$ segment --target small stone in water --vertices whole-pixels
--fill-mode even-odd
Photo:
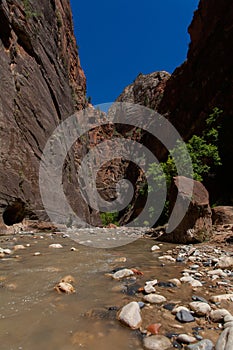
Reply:
[[[129,269],[123,269],[119,270],[112,275],[113,278],[115,279],[119,279],[128,277],[134,275],[133,271]]]
[[[192,336],[190,336],[186,334],[181,334],[177,337],[177,341],[183,343],[187,344],[192,343],[194,343],[196,340],[196,338]]]
[[[209,303],[208,302],[205,298],[199,296],[193,295],[192,298],[193,301],[197,301],[205,303]]]
[[[57,284],[54,288],[57,292],[62,292],[68,294],[70,294],[75,293],[75,289],[74,288],[70,283],[65,282],[61,282]]]
[[[36,252],[32,255],[35,256],[40,256],[42,254],[40,252]]]
[[[157,245],[155,245],[151,247],[151,251],[153,252],[157,250],[160,250],[160,247]]]
[[[134,302],[132,302],[128,304],[123,307],[118,315],[118,319],[123,323],[130,327],[132,329],[136,329],[140,328],[141,324],[142,324],[142,320],[140,312],[140,308],[138,303],[133,301]]]
[[[64,247],[60,244],[51,244],[50,243],[49,248],[60,249]]]
[[[169,304],[166,304],[162,307],[165,309],[171,311],[173,310],[176,304],[172,303],[167,303]]]
[[[170,341],[167,337],[160,335],[151,335],[153,336],[145,337],[143,340],[144,349],[149,350],[164,350],[169,349],[172,345]]]
[[[149,295],[145,295],[143,299],[144,299],[144,301],[154,304],[158,304],[162,303],[166,301],[166,298],[164,296],[156,294],[147,294]]]

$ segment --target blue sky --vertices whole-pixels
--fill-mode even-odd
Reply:
[[[124,88],[132,82],[140,72],[145,74],[160,70],[165,70],[171,73],[186,59],[188,47],[190,40],[187,30],[194,13],[198,6],[198,0],[146,0],[142,1],[136,0],[71,0],[75,33],[79,49],[81,64],[87,78],[87,96],[91,96],[93,105],[114,101]]]

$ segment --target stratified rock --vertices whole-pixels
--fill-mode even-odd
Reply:
[[[118,102],[124,102],[142,105],[152,109],[156,110],[161,100],[163,95],[164,89],[169,78],[170,78],[170,74],[164,71],[157,71],[159,72],[154,72],[150,74],[145,75],[140,73],[131,85],[127,86],[121,94],[117,99]]]
[[[131,302],[123,307],[118,315],[118,319],[123,323],[133,329],[137,329],[141,326],[142,322],[142,320],[140,312],[140,307],[138,303],[136,302]]]
[[[174,178],[174,182],[170,193],[171,213],[173,210],[173,218],[169,225],[176,227],[171,233],[166,233],[159,237],[159,240],[168,242],[179,243],[185,243],[183,244],[202,242],[209,239],[212,233],[212,229],[211,210],[209,204],[209,196],[208,192],[202,183],[183,176],[178,176]],[[189,207],[183,219],[180,223],[176,221],[183,209],[190,200]],[[176,209],[172,210],[176,202]]]
[[[217,225],[232,224],[233,224],[233,206],[219,206],[212,208],[212,220],[213,224]]]
[[[22,221],[26,217],[38,219],[48,219],[42,204],[39,187],[39,166],[43,150],[48,139],[59,124],[76,111],[83,109],[86,105],[86,80],[80,64],[73,28],[71,9],[69,2],[63,0],[51,1],[44,0],[38,1],[34,0],[26,1],[17,0],[9,1],[0,1],[0,19],[2,26],[0,34],[0,71],[1,75],[0,96],[0,146],[1,152],[0,175],[0,215],[8,226]],[[64,167],[64,189],[74,208],[86,218],[90,218],[90,212],[77,188],[69,183],[77,183],[77,172],[74,166],[74,155],[71,151]]]
[[[221,126],[220,133],[219,145],[222,161],[222,165],[219,169],[217,176],[208,178],[208,189],[213,200],[221,198],[227,202],[232,203],[232,195],[233,191],[232,182],[233,146],[231,129],[233,131],[233,107],[232,103],[233,87],[232,50],[231,50],[233,39],[232,23],[233,19],[232,4],[229,0],[214,0],[212,1],[200,0],[197,11],[195,11],[192,22],[188,29],[190,36],[190,42],[187,59],[181,66],[176,69],[167,83],[161,103],[158,111],[166,116],[177,129],[183,138],[187,140],[194,134],[200,134],[205,126],[205,121],[213,108],[217,107],[223,110],[222,116],[217,120],[217,124]],[[207,61],[206,57],[210,57]]]
[[[146,337],[144,338],[143,343],[144,349],[149,350],[165,350],[171,347],[172,345],[170,341],[167,337],[160,335],[152,335],[154,336]]]

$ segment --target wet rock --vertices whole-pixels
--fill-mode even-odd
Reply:
[[[167,337],[160,335],[154,335],[144,338],[143,343],[144,349],[147,350],[164,350],[169,349],[172,345],[170,341]]]
[[[151,251],[153,252],[161,249],[160,248],[158,245],[155,245],[151,247]]]
[[[166,301],[166,298],[164,296],[156,294],[147,294],[149,295],[145,295],[143,298],[144,301],[154,304],[160,304]]]
[[[128,277],[134,275],[133,271],[129,269],[123,269],[116,271],[112,276],[113,279],[117,279],[117,280]]]
[[[23,245],[15,245],[13,249],[15,250],[13,251],[24,250],[27,248]]]
[[[181,286],[181,283],[179,279],[175,278],[171,279],[168,281],[170,282],[178,287]]]
[[[200,316],[204,316],[209,314],[211,310],[211,308],[209,304],[207,303],[195,301],[193,303],[192,301],[189,305],[192,311],[194,311],[196,315]]]
[[[199,342],[198,343],[186,346],[186,350],[213,350],[214,348],[214,344],[208,339],[204,339]]]
[[[141,324],[142,324],[142,320],[140,312],[140,308],[138,303],[133,301],[133,302],[130,303],[124,306],[121,310],[118,315],[118,319],[123,323],[128,326],[132,329],[136,329],[140,328]]]
[[[70,283],[65,282],[61,282],[57,284],[54,288],[58,293],[63,293],[70,294],[75,293],[75,289],[74,288]]]
[[[33,256],[40,256],[41,254],[41,252],[37,252],[33,253]]]
[[[156,280],[148,281],[146,282],[144,288],[145,293],[149,294],[154,292],[157,290],[153,287],[157,284],[158,281],[155,279]]]
[[[230,328],[226,328],[221,334],[217,341],[215,349],[218,350],[232,350],[233,348],[233,327],[228,327]]]
[[[216,303],[223,301],[227,301],[225,300],[232,301],[233,299],[233,294],[223,294],[221,295],[211,296],[210,301]]]
[[[153,324],[152,324],[147,327],[147,331],[154,335],[158,334],[160,329],[162,325],[159,323],[155,323]]]
[[[59,281],[62,282],[69,283],[70,284],[75,283],[75,278],[73,276],[69,275],[68,275],[64,277]]]
[[[50,243],[49,248],[58,249],[60,249],[64,247],[60,244],[51,244]]]
[[[160,255],[159,260],[165,261],[176,262],[176,259],[169,255],[163,255],[165,256],[161,256]]]
[[[196,342],[196,338],[192,336],[185,334],[182,334],[178,335],[178,336],[176,340],[181,343],[188,344]]]
[[[145,303],[140,301],[139,300],[138,304],[140,308],[141,309],[145,307]]]
[[[147,285],[145,285],[144,289],[145,293],[149,294],[154,292],[157,290],[152,286],[154,285],[149,284]]]
[[[228,310],[224,309],[218,309],[216,310],[212,310],[210,313],[210,319],[214,322],[221,322],[224,318],[227,315],[231,315]]]
[[[13,253],[11,249],[3,249],[2,252],[6,255],[11,255]]]
[[[180,310],[176,315],[176,319],[180,322],[185,323],[194,322],[195,320],[195,319],[189,311],[184,310]]]

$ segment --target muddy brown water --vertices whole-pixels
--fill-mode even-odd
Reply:
[[[158,258],[161,254],[175,246],[167,244],[161,245],[161,251],[152,253],[150,249],[155,242],[149,239],[140,239],[130,244],[112,249],[98,249],[84,246],[60,235],[42,234],[44,235],[23,235],[17,238],[13,237],[0,237],[0,247],[5,248],[11,248],[16,244],[30,245],[24,250],[19,250],[12,255],[0,260],[0,350],[40,350],[61,350],[85,349],[92,350],[117,350],[142,349],[142,341],[139,332],[131,330],[121,325],[116,319],[116,309],[131,301],[142,301],[142,294],[129,295],[115,289],[125,283],[130,285],[131,294],[147,280],[156,278],[160,281],[167,281],[171,278],[180,277],[180,273],[186,266],[179,263],[167,263],[163,267]],[[171,331],[184,334],[197,324],[185,326],[179,325],[169,311],[164,309],[160,305],[142,309],[143,323],[144,328],[151,323],[158,322],[162,323],[161,334]],[[180,302],[184,304],[190,302],[193,291],[185,285],[180,288],[156,288],[156,290],[167,298],[167,302]],[[138,276],[136,281],[116,281],[105,275],[114,269],[122,267],[136,268],[143,272],[144,276]],[[71,295],[59,294],[53,289],[56,283],[66,275],[72,275],[76,280],[75,284],[76,293]],[[211,330],[204,335],[215,340],[219,333]],[[53,249],[48,246],[53,243],[62,243],[63,249]],[[115,263],[115,258],[126,257],[127,261],[123,263]],[[36,256],[32,255],[39,251],[42,255]],[[77,251],[70,251],[71,247],[75,247]],[[206,296],[203,291],[198,295]]]

